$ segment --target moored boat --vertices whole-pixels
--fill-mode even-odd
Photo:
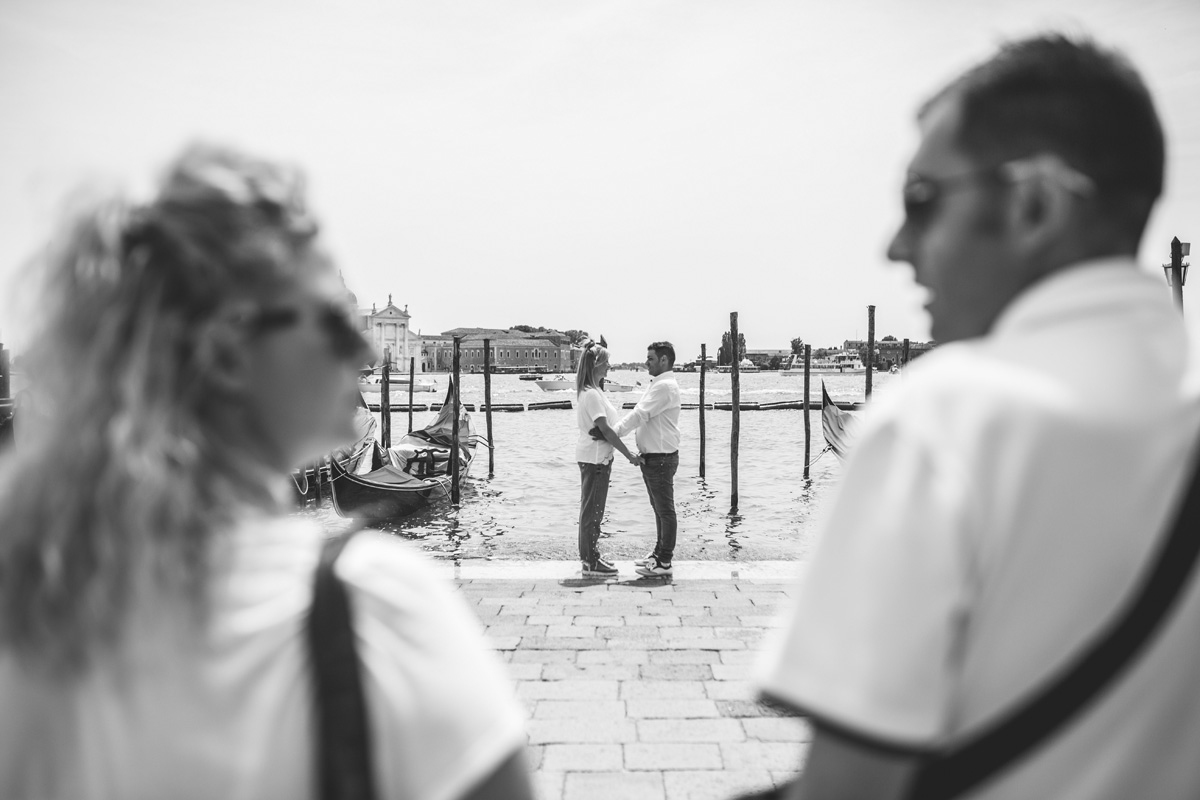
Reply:
[[[384,450],[375,445],[372,451],[372,469],[364,474],[354,474],[336,460],[331,461],[331,483],[335,510],[342,516],[379,520],[405,516],[448,495],[451,490],[453,459],[458,458],[460,479],[467,478],[478,445],[490,446],[485,438],[474,431],[469,414],[460,406],[458,442],[453,437],[453,393],[455,388],[452,382],[440,413],[430,425],[402,436],[393,447]]]

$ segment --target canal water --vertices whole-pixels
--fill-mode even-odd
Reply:
[[[804,430],[802,410],[742,411],[740,424],[739,509],[730,514],[730,438],[732,414],[728,411],[706,410],[706,478],[699,478],[699,410],[681,412],[680,466],[675,483],[678,525],[677,560],[804,560],[812,548],[817,519],[837,482],[841,464],[831,452],[816,458],[825,448],[819,411],[820,379],[814,376],[811,421],[813,467],[808,481],[803,478]],[[438,559],[575,560],[580,479],[573,453],[577,434],[574,410],[537,410],[511,413],[494,412],[495,473],[489,477],[486,451],[479,450],[457,509],[444,502],[403,519],[376,526],[412,541]],[[618,457],[614,464],[600,550],[618,560],[638,559],[651,549],[655,539],[654,520],[639,471]],[[771,372],[741,375],[742,403],[802,400],[803,379]],[[523,403],[574,398],[574,391],[547,392],[510,374],[491,376],[494,403]],[[834,400],[863,400],[865,376],[823,376]],[[728,401],[731,397],[729,374],[706,375],[706,402]],[[475,404],[483,400],[483,375],[464,375],[462,394],[464,403]],[[317,517],[331,532],[347,524],[327,505],[297,513]],[[699,401],[699,374],[678,373],[683,403]],[[613,371],[609,378],[624,385],[648,384],[646,372]],[[433,375],[439,392],[414,394],[414,403],[442,400],[447,376]],[[886,373],[874,375],[874,392],[883,393],[900,378]],[[393,414],[393,433],[407,430],[407,413]],[[614,403],[635,402],[641,390],[613,396]],[[422,427],[436,415],[417,411],[413,427]],[[479,433],[485,432],[484,413],[476,412],[471,417]]]

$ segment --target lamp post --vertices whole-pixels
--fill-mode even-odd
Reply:
[[[1172,289],[1175,302],[1181,313],[1183,309],[1183,287],[1185,283],[1189,264],[1183,262],[1183,257],[1190,254],[1190,243],[1180,242],[1179,237],[1173,237],[1171,244],[1171,263],[1162,265],[1164,270],[1168,284]]]

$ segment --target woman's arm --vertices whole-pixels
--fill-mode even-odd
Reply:
[[[464,796],[461,800],[534,800],[528,770],[524,762],[522,751],[518,749],[491,774]]]
[[[604,416],[594,419],[595,425],[606,440],[635,466],[642,466],[642,461],[640,456],[632,453],[608,423],[607,419]]]

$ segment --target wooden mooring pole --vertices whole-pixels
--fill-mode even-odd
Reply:
[[[704,478],[706,473],[706,448],[705,391],[706,365],[707,361],[706,344],[701,344],[701,356],[699,392],[699,477]]]
[[[460,458],[461,448],[459,439],[460,435],[460,388],[459,384],[460,374],[460,338],[456,336],[453,340],[452,385],[452,407],[453,411],[452,434],[453,447],[450,459],[451,465],[451,503],[457,506],[460,501]]]
[[[804,459],[803,478],[808,480],[810,472],[811,450],[811,425],[809,416],[810,408],[810,379],[811,345],[804,344],[804,374],[803,379],[804,383],[803,418],[805,440],[804,449]]]
[[[409,381],[408,400],[408,410],[407,414],[408,420],[408,432],[412,433],[413,427],[413,397],[415,378],[415,357],[410,357]]]
[[[390,378],[390,347],[385,347],[381,376],[380,408],[381,418],[381,429],[382,445],[385,449],[390,448],[391,442]]]
[[[490,478],[494,473],[494,457],[491,389],[491,354],[490,339],[485,338],[483,342],[484,354],[484,400],[486,408],[486,427],[488,443],[488,473]]]
[[[865,399],[869,400],[872,393],[874,349],[875,349],[875,305],[868,305],[868,320],[867,359],[865,375]]]
[[[0,342],[0,399],[7,399],[11,397],[10,366],[10,355],[8,350]]]
[[[738,482],[738,458],[740,427],[740,383],[739,360],[740,354],[738,324],[738,312],[730,312],[730,345],[732,352],[731,386],[732,390],[731,456],[731,501],[730,514],[737,513],[739,503]]]
[[[904,338],[902,347],[901,364],[903,366],[909,362],[910,354],[910,339]]]

